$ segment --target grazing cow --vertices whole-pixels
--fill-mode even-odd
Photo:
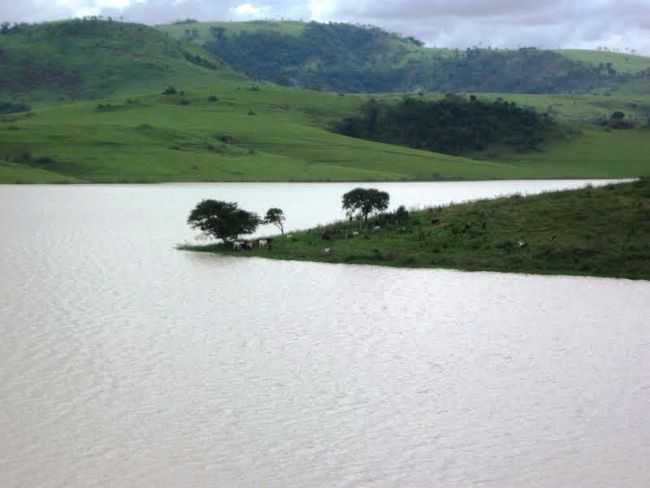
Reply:
[[[234,251],[241,251],[242,249],[242,244],[244,244],[240,241],[235,241],[234,243],[233,241],[232,247]]]
[[[381,229],[381,226],[375,226],[373,229],[374,232],[378,232],[381,231],[382,227]]]
[[[264,239],[260,239],[258,242],[258,247],[261,249],[267,248],[269,243],[268,240]]]
[[[331,248],[326,248],[321,252],[326,255],[330,255],[331,253]]]
[[[354,231],[352,234],[353,237],[357,237],[361,234],[357,231]]]

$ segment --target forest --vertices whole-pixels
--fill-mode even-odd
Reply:
[[[408,97],[395,104],[373,99],[363,105],[357,115],[338,121],[333,130],[347,136],[455,155],[469,154],[497,147],[504,147],[521,152],[540,150],[547,137],[558,129],[556,122],[546,113],[541,114],[533,109],[521,107],[515,103],[499,99],[495,101],[484,101],[472,95],[468,98],[450,94],[441,100],[432,102]]]

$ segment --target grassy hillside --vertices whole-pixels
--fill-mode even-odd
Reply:
[[[650,59],[595,51],[552,51],[527,48],[515,50],[478,49],[456,50],[429,48],[416,39],[386,32],[378,28],[350,25],[267,21],[206,23],[188,21],[158,28],[177,38],[203,46],[249,76],[286,85],[355,92],[378,92],[415,90],[538,93],[588,92],[598,89],[613,90],[622,83],[631,81],[650,63]]]
[[[33,25],[20,25],[0,31],[0,99],[22,99],[32,101],[46,101],[97,98],[119,93],[123,95],[161,90],[165,86],[172,83],[190,86],[201,86],[212,84],[221,79],[241,79],[219,60],[194,44],[175,40],[153,28],[142,25],[86,19]]]
[[[211,88],[186,90],[186,94],[167,96],[157,94],[43,106],[32,113],[0,116],[0,182],[62,182],[261,181],[371,181],[588,177],[631,177],[650,174],[647,130],[613,131],[590,129],[572,139],[546,147],[540,153],[499,155],[479,161],[354,139],[335,134],[328,130],[333,122],[355,112],[368,97],[335,94],[223,80]],[[592,105],[613,97],[552,97],[561,119],[578,114],[590,114],[602,108]],[[551,98],[525,96],[543,107]]]
[[[518,196],[469,203],[411,213],[406,220],[398,221],[395,215],[379,216],[357,235],[359,224],[346,222],[275,238],[272,250],[266,249],[234,253],[218,245],[189,248],[193,250],[283,259],[414,267],[552,274],[587,275],[650,280],[650,180],[646,179],[634,183],[524,197]],[[381,230],[373,230],[377,224]]]
[[[570,59],[596,66],[602,64],[610,63],[616,71],[623,73],[628,73],[635,74],[650,69],[650,57],[631,54],[606,51],[566,49],[557,51],[557,52]]]

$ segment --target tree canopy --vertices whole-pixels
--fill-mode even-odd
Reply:
[[[358,216],[362,217],[366,223],[369,215],[375,212],[380,212],[384,211],[388,208],[390,197],[388,193],[373,189],[356,188],[344,194],[342,206],[349,217]]]
[[[348,136],[451,154],[460,154],[485,150],[492,146],[507,146],[521,151],[538,149],[550,132],[556,125],[550,116],[535,111],[501,99],[494,101],[483,101],[472,95],[469,99],[456,95],[449,95],[442,100],[432,101],[406,98],[396,104],[371,100],[362,107],[359,114],[340,121],[335,127],[335,131]]]
[[[282,234],[284,234],[284,223],[286,220],[283,210],[278,208],[270,208],[267,212],[263,223],[274,225],[279,228]]]
[[[616,71],[611,64],[592,65],[576,61],[558,52],[531,48],[512,50],[501,50],[489,48],[469,48],[465,50],[439,50],[427,48],[414,38],[396,35],[375,27],[335,23],[307,23],[300,33],[272,30],[270,23],[259,22],[254,29],[228,30],[223,27],[213,27],[210,32],[212,38],[205,43],[205,48],[223,59],[230,65],[254,78],[266,80],[285,85],[353,92],[381,92],[414,90],[537,93],[554,93],[591,90],[595,88],[612,88],[627,80],[638,77]],[[191,29],[186,35],[188,40],[195,39]]]
[[[237,203],[228,202],[213,200],[203,200],[193,209],[188,219],[188,223],[192,228],[197,229],[214,238],[221,239],[225,242],[230,242],[236,240],[238,236],[253,233],[257,228],[260,223],[259,217],[255,214],[239,208]]]

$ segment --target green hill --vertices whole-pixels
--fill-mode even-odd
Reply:
[[[179,85],[184,94],[166,95],[119,96],[99,101],[87,101],[41,106],[33,112],[0,116],[0,182],[161,182],[184,181],[403,181],[411,180],[630,177],[650,174],[650,161],[647,157],[648,129],[609,131],[591,127],[562,142],[543,147],[534,153],[488,154],[480,161],[346,137],[329,131],[333,123],[356,113],[369,97],[337,94],[237,81],[221,81],[208,88],[189,88]],[[543,107],[553,104],[559,121],[582,117],[585,121],[616,106],[614,97],[544,96],[521,95],[518,102]],[[605,109],[599,103],[610,103]]]
[[[556,51],[570,59],[596,66],[610,63],[615,70],[621,73],[625,73],[636,74],[646,70],[650,69],[650,57],[643,56],[632,54],[607,51],[585,50],[566,49]]]
[[[547,178],[631,177],[650,174],[650,161],[647,157],[650,98],[642,94],[595,93],[590,95],[483,93],[481,100],[504,99],[551,114],[562,126],[571,126],[570,137],[533,145],[535,151],[523,154],[512,148],[489,148],[481,154],[459,151],[464,158],[347,137],[331,132],[335,123],[355,114],[371,97],[285,87],[270,83],[250,82],[201,49],[202,36],[228,37],[268,27],[283,39],[292,38],[302,45],[305,34],[324,45],[323,59],[329,60],[327,53],[339,52],[332,60],[342,80],[354,78],[359,90],[367,83],[390,83],[390,77],[367,77],[368,72],[381,71],[392,62],[396,75],[429,63],[457,62],[458,52],[426,49],[416,40],[392,35],[377,29],[340,25],[285,23],[206,24],[186,23],[164,27],[182,40],[146,26],[90,19],[1,29],[0,36],[0,182],[313,181],[348,181]],[[637,127],[629,131],[597,128],[593,122],[607,119],[618,110]],[[316,81],[335,74],[324,65],[313,64],[306,72]],[[443,93],[417,93],[417,100],[440,100]],[[375,98],[392,102],[402,99],[403,93],[386,93]],[[465,56],[506,56],[503,52],[472,51]],[[274,50],[271,44],[266,51],[271,63],[284,59]],[[523,50],[520,55],[536,57],[539,52]],[[168,95],[161,94],[169,84],[177,87]],[[356,44],[356,51],[332,48]],[[358,62],[359,71],[348,65]]]
[[[239,78],[218,59],[204,51],[198,46],[173,39],[157,30],[148,26],[90,19],[32,25],[22,24],[0,30],[0,99],[13,98],[40,101],[98,98],[118,94],[158,91],[168,84],[200,86],[214,83],[218,80]]]
[[[515,50],[479,49],[456,50],[429,48],[416,39],[387,32],[375,27],[340,24],[259,21],[238,23],[234,22],[203,23],[187,21],[158,27],[176,38],[200,45],[250,77],[286,85],[347,92],[379,92],[424,90],[523,93],[553,93],[586,92],[603,89],[612,90],[625,83],[635,80],[638,74],[650,65],[650,59],[597,51],[555,51],[526,48]]]

